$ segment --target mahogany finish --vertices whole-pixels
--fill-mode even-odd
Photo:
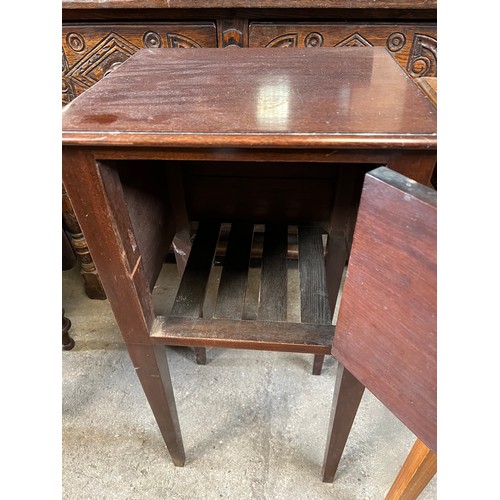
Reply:
[[[349,262],[331,353],[338,359],[339,366],[324,466],[324,481],[332,481],[365,386],[423,442],[422,446],[436,453],[437,443],[436,358],[437,330],[437,258],[436,247],[437,225],[437,200],[436,191],[383,167],[366,174]],[[409,463],[418,469],[423,461],[409,459]],[[425,474],[428,481],[433,475]]]
[[[62,5],[62,97],[65,104],[90,87],[142,48],[172,48],[244,47],[291,48],[303,47],[314,49],[323,46],[352,47],[383,46],[412,77],[437,76],[437,1],[417,2],[406,0],[369,1],[365,0],[325,0],[320,2],[271,0],[267,1],[225,0],[202,5],[196,1],[182,0],[165,2],[158,0],[143,1],[133,0],[63,0]]]
[[[437,77],[423,77],[415,79],[416,81],[429,98],[433,104],[437,107]],[[437,164],[432,175],[430,183],[437,190]]]
[[[175,465],[183,465],[185,458],[165,352],[163,345],[223,345],[230,347],[288,350],[328,354],[334,329],[330,323],[340,286],[339,276],[348,257],[363,175],[375,166],[386,165],[427,184],[436,156],[436,112],[431,103],[383,48],[320,48],[309,58],[305,50],[277,51],[269,58],[266,48],[242,51],[174,51],[159,49],[141,51],[63,109],[63,180],[87,240],[122,335]],[[239,230],[229,237],[226,256],[229,273],[218,318],[200,317],[200,302],[205,294],[196,271],[210,264],[218,244],[213,237],[200,254],[192,247],[183,276],[191,285],[178,291],[190,300],[174,307],[185,316],[160,317],[154,312],[151,287],[163,262],[169,242],[184,238],[187,225],[194,221],[202,238],[202,227],[217,214],[222,222],[235,222]],[[262,293],[268,296],[274,285],[268,282],[283,265],[285,233],[281,225],[315,226],[299,232],[298,258],[305,247],[305,272],[311,272],[316,281],[303,286],[300,294],[307,305],[303,323],[283,323],[282,297],[269,309],[258,307],[263,318],[247,322],[239,319],[244,279],[243,260],[230,246],[249,242],[248,223],[270,226],[262,248],[265,265]],[[252,211],[256,183],[272,182],[281,191],[277,206],[270,195],[257,197],[257,208]],[[321,75],[328,90],[311,93],[311,78]],[[208,214],[195,202],[200,192],[210,202]],[[326,259],[323,247],[312,242],[326,232]],[[369,79],[361,76],[359,68],[371,71]],[[281,79],[269,82],[270,72]],[[304,192],[303,185],[309,185],[312,192]],[[246,247],[245,260],[252,254]],[[315,192],[321,202],[315,206]]]
[[[145,49],[135,54],[97,86],[88,90],[83,99],[76,100],[64,108],[64,145],[136,146],[185,146],[254,147],[258,146],[287,147],[379,148],[406,147],[414,149],[430,149],[436,147],[435,111],[431,104],[421,97],[418,88],[394,62],[384,48],[347,48],[319,48],[312,55],[305,49],[284,52],[253,49],[232,52],[207,49],[200,51],[174,51],[163,49]],[[318,87],[311,92],[312,82]]]
[[[319,2],[308,0],[285,1],[281,0],[219,0],[205,4],[192,0],[161,1],[157,0],[62,0],[62,102],[67,104],[116,68],[141,48],[195,49],[213,47],[246,47],[286,48],[353,47],[380,46],[385,48],[412,78],[437,76],[437,0],[417,2],[410,0],[323,0]],[[87,295],[92,298],[106,298],[84,237],[78,227],[71,233],[76,251],[82,254],[82,274]],[[74,213],[67,203],[63,209],[64,219],[74,219]],[[318,88],[318,83],[311,81],[311,90]],[[181,243],[184,236],[179,234]]]
[[[117,9],[124,8],[130,9],[145,8],[149,9],[158,8],[165,8],[165,2],[162,0],[106,0],[97,2],[97,0],[63,0],[62,3],[63,8],[95,8],[97,3],[103,8],[113,8]],[[422,0],[416,4],[413,0],[399,0],[395,2],[392,0],[378,0],[374,6],[373,0],[358,0],[354,3],[356,8],[369,8],[384,9],[397,7],[401,8],[420,9],[432,8],[436,7],[436,0]],[[272,8],[283,7],[283,0],[212,0],[210,3],[210,8],[246,8],[250,7],[261,8]],[[291,8],[302,7],[331,8],[353,8],[353,0],[317,0],[313,1],[289,0],[286,5]],[[200,8],[200,3],[196,0],[169,0],[168,5],[168,9],[185,8]]]

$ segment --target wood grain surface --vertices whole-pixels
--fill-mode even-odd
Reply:
[[[436,402],[437,284],[436,237],[437,228],[436,207],[436,191],[416,183],[383,167],[367,174],[363,190],[344,289],[331,353],[421,440],[432,450],[436,451]]]
[[[436,473],[437,469],[437,456],[426,446],[421,441],[417,439],[399,473],[384,500],[413,500],[417,498]]]
[[[301,319],[302,323],[309,323],[323,325],[331,323],[332,315],[330,310],[327,289],[327,283],[325,269],[325,253],[322,238],[322,230],[317,226],[299,226],[298,234],[299,259]]]
[[[161,8],[165,9],[192,8],[278,8],[286,7],[291,8],[295,7],[334,8],[367,8],[384,9],[399,8],[423,9],[436,8],[437,0],[421,0],[417,3],[413,0],[379,0],[375,2],[371,0],[336,0],[307,0],[288,0],[285,6],[283,0],[213,0],[204,5],[197,0],[77,0],[63,0],[62,5],[63,9],[138,9]]]
[[[188,317],[198,318],[202,316],[203,306],[209,277],[213,264],[218,239],[220,231],[220,223],[215,223],[207,222],[198,226],[196,237],[190,253],[189,257],[171,312],[171,316]]]
[[[437,77],[423,77],[416,80],[419,85],[424,91],[431,100],[436,107],[437,105]]]
[[[411,79],[382,47],[322,47],[316,50],[270,51],[266,49],[226,50],[211,49],[178,51],[163,49],[145,49],[134,54],[118,68],[63,109],[63,144],[161,146],[272,146],[307,147],[410,148],[431,149],[436,147],[436,111]]]
[[[214,314],[214,318],[242,319],[247,285],[254,226],[252,222],[235,222],[231,226],[223,268],[221,274],[218,290],[217,300]]]
[[[298,323],[221,319],[198,319],[157,316],[151,332],[150,340],[154,343],[181,346],[198,346],[245,349],[274,351],[279,352],[289,352],[329,354],[335,327],[331,325],[318,325]]]
[[[288,228],[286,224],[266,224],[263,248],[258,316],[258,320],[281,321],[286,321],[287,315],[287,265],[288,243]]]

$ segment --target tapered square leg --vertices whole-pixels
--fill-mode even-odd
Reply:
[[[362,185],[363,175],[363,170],[352,170],[340,169],[330,220],[326,252],[325,263],[330,310],[333,319],[339,295],[345,266],[350,252]],[[317,375],[321,374],[324,356],[315,355],[312,374]]]
[[[314,355],[313,367],[312,374],[315,375],[320,375],[321,373],[325,355],[320,355],[316,354],[318,355]]]
[[[437,470],[437,456],[421,441],[417,439],[385,499],[386,500],[412,500],[416,499],[425,487],[434,476]]]
[[[149,281],[146,274],[142,255],[139,251],[119,174],[112,163],[98,162],[84,150],[63,150],[63,180],[71,198],[82,229],[86,235],[116,320],[135,369],[171,456],[175,465],[182,466],[186,462],[169,370],[164,346],[158,346],[150,344],[150,333],[155,317]],[[94,186],[90,192],[83,189],[83,185]]]
[[[206,365],[207,361],[206,354],[206,348],[200,347],[195,347],[194,350],[195,354],[196,362],[199,365]]]
[[[171,380],[164,346],[158,345],[142,345],[128,344],[127,348],[135,369],[168,449],[173,461],[176,466],[183,466],[185,462],[185,453],[182,440]]]
[[[323,466],[323,482],[333,482],[334,477],[348,437],[365,388],[340,362],[337,369],[336,380],[326,448]]]

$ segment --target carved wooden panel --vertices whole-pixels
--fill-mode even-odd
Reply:
[[[279,47],[283,48],[304,47],[314,48],[324,46],[385,46],[403,68],[414,78],[423,77],[437,76],[437,30],[435,24],[420,25],[414,24],[352,24],[338,23],[318,24],[314,23],[302,24],[291,24],[251,23],[249,30],[249,47]]]
[[[89,88],[141,48],[146,47],[188,48],[217,47],[216,27],[214,23],[177,24],[167,23],[158,24],[149,23],[145,25],[130,24],[102,25],[65,25],[62,29],[62,98],[63,104],[67,104],[78,95]]]

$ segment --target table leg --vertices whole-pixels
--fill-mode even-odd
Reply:
[[[200,365],[206,365],[207,360],[206,355],[206,348],[202,347],[197,347],[193,348],[195,353],[196,363]]]
[[[314,355],[313,365],[312,374],[315,375],[320,375],[322,370],[325,355],[315,354],[317,355]]]
[[[415,500],[425,487],[434,476],[437,470],[437,456],[423,443],[417,439],[412,448],[400,471],[386,497],[385,500]]]
[[[182,440],[169,369],[166,356],[165,346],[157,345],[147,345],[127,344],[127,348],[140,382],[145,393],[173,462],[177,466],[183,466],[185,462],[185,453]]]
[[[69,330],[71,326],[71,321],[65,315],[64,307],[62,310],[62,350],[71,350],[75,345],[73,338],[69,335]]]
[[[330,310],[333,318],[341,285],[344,269],[350,252],[362,185],[363,177],[363,171],[343,168],[339,173],[334,202],[331,214],[326,256],[325,261]],[[317,375],[321,373],[324,357],[323,355],[315,355],[312,374]]]
[[[165,350],[165,346],[155,346],[150,343],[150,333],[155,317],[154,308],[149,284],[126,204],[118,173],[112,166],[105,163],[98,164],[86,151],[68,149],[63,151],[63,178],[83,231],[86,235],[102,280],[106,288],[109,301],[119,328],[140,381],[173,461],[175,465],[182,466],[185,461],[185,456]],[[87,186],[95,186],[91,193],[82,189],[77,179],[84,179]]]
[[[326,448],[323,465],[323,482],[333,482],[336,471],[346,443],[358,408],[365,388],[343,365],[339,363],[337,370],[335,387]]]

